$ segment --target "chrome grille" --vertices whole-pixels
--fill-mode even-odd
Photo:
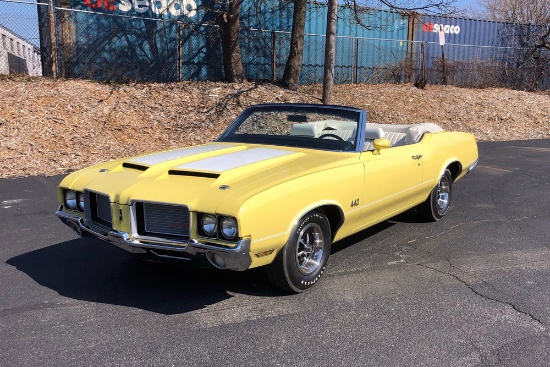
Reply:
[[[189,210],[187,206],[144,202],[142,203],[136,203],[136,220],[138,235],[144,236],[159,237],[170,239],[188,239],[189,235]]]

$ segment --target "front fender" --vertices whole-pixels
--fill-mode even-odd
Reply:
[[[258,193],[246,200],[240,207],[238,211],[239,229],[242,235],[251,236],[251,253],[254,258],[256,254],[272,251],[271,255],[260,258],[253,259],[252,267],[268,264],[273,260],[276,254],[286,243],[291,232],[296,224],[305,214],[322,206],[331,205],[340,209],[346,223],[356,221],[361,211],[354,210],[345,210],[353,200],[363,200],[364,169],[362,164],[356,163],[319,172],[297,178],[280,184]],[[233,213],[229,201],[220,206],[219,212]]]

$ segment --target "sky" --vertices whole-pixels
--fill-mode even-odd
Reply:
[[[479,7],[478,2],[475,0],[459,0],[456,2],[456,6],[463,9],[469,9],[470,7],[475,10],[480,8]]]

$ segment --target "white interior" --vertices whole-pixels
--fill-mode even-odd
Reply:
[[[424,133],[443,131],[441,127],[433,123],[427,123],[400,125],[390,124],[379,124],[369,123],[366,125],[365,138],[365,150],[373,150],[373,142],[375,139],[382,138],[389,140],[392,147],[410,144],[414,144],[420,141]],[[345,140],[353,142],[356,134],[356,123],[351,121],[322,120],[324,121],[318,121],[293,125],[289,135],[299,135],[313,137],[330,134],[336,135]]]

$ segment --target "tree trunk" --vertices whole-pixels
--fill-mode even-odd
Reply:
[[[59,6],[59,1],[56,0],[51,3],[47,1],[43,1],[42,3],[49,3],[49,7],[37,5],[38,25],[40,44],[40,54],[42,70],[42,76],[47,77],[55,77],[54,69],[56,68],[55,51],[56,44],[55,46],[52,41],[52,24],[50,16],[50,8],[53,6]]]
[[[240,54],[239,41],[239,15],[241,0],[230,0],[228,11],[223,13],[218,16],[217,20],[219,27],[222,40],[223,60],[225,79],[228,82],[244,82],[244,71]]]
[[[336,33],[337,11],[337,0],[329,0],[328,2],[326,36],[325,57],[322,103],[325,104],[331,104],[332,102],[333,87],[334,81],[334,70],[335,48]]]
[[[160,73],[160,68],[162,64],[160,58],[159,49],[157,43],[157,22],[149,20],[143,20],[144,27],[146,31],[146,40],[150,50],[151,54],[151,60],[147,64],[144,70],[140,70],[140,78],[148,79],[146,78],[154,74],[153,79],[157,81],[159,77],[164,77]]]
[[[307,0],[294,0],[293,21],[292,25],[291,42],[290,50],[281,83],[285,87],[292,90],[297,90],[299,83],[299,79],[302,65],[306,14],[306,10]]]

